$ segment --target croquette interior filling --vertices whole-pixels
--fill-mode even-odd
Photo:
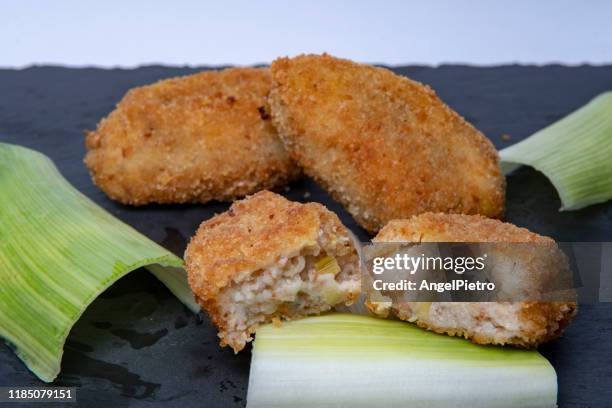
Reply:
[[[436,331],[465,336],[470,332],[477,333],[481,336],[496,344],[520,344],[529,345],[531,337],[541,337],[558,331],[560,327],[560,321],[564,315],[571,312],[569,305],[563,305],[558,312],[557,320],[551,320],[548,325],[542,326],[529,319],[522,317],[523,303],[519,302],[476,302],[454,303],[443,302],[435,303],[416,303],[406,302],[395,306],[397,314],[401,319],[412,322],[427,322],[428,326]]]
[[[281,257],[271,266],[243,275],[220,293],[221,312],[227,324],[224,333],[219,333],[225,341],[250,341],[250,335],[254,330],[256,325],[275,318],[292,318],[319,313],[329,310],[336,304],[351,302],[360,289],[359,266],[352,255],[334,257],[341,270],[336,273],[320,273],[315,266],[316,262],[329,255],[318,246],[304,249],[292,257]]]
[[[502,303],[484,302],[449,303],[445,302],[429,303],[425,309],[418,303],[407,302],[397,306],[398,313],[403,319],[413,322],[420,320],[426,321],[438,328],[452,332],[460,332],[467,329],[483,334],[489,337],[507,341],[517,336],[525,324],[520,318],[521,304],[508,302]]]

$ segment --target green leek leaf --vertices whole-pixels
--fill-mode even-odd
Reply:
[[[334,313],[290,322],[283,322],[281,326],[265,325],[257,330],[253,351],[246,408],[307,407],[400,407],[423,408],[461,407],[482,408],[521,407],[526,408],[555,407],[557,390],[556,373],[548,361],[537,352],[500,347],[475,345],[466,340],[428,332],[407,323],[355,315]]]
[[[31,371],[44,381],[51,382],[59,373],[64,344],[71,328],[91,302],[102,292],[125,274],[137,268],[152,265],[152,271],[186,305],[195,312],[199,309],[188,286],[181,259],[109,214],[71,186],[61,175],[51,161],[40,153],[18,146],[0,143],[0,336],[8,342]]]
[[[524,140],[500,151],[502,170],[508,173],[522,164],[530,166],[540,171],[552,182],[560,197],[562,204],[561,210],[577,210],[592,204],[603,202],[612,198],[612,91],[599,95],[586,105],[553,124],[541,130]]]

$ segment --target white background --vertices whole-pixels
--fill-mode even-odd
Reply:
[[[17,67],[47,63],[80,66],[86,65],[131,67],[143,64],[205,65],[268,63],[277,56],[311,52],[327,52],[359,61],[392,64],[416,64],[467,63],[471,64],[530,63],[540,64],[555,62],[570,64],[612,62],[612,1],[600,0],[554,0],[390,1],[233,1],[75,1],[0,0],[0,67]]]

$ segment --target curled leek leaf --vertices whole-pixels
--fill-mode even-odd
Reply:
[[[586,105],[553,124],[541,130],[524,140],[500,151],[503,171],[508,172],[522,164],[531,166],[540,171],[552,182],[560,197],[562,204],[561,210],[577,210],[592,204],[603,202],[612,198],[612,91],[599,95]]]
[[[0,143],[0,336],[12,345],[17,354],[32,372],[44,381],[51,382],[59,373],[64,344],[71,328],[91,302],[104,290],[131,270],[152,264],[152,271],[184,303],[193,310],[199,310],[187,282],[181,259],[112,216],[76,190],[64,179],[50,160],[40,153],[18,146]]]
[[[284,323],[279,328],[268,324],[257,329],[253,352],[246,408],[307,407],[389,407],[436,408],[449,407],[494,408],[509,407],[551,408],[556,406],[557,383],[554,368],[538,352],[473,344],[463,339],[435,334],[402,322],[345,314],[330,314]]]

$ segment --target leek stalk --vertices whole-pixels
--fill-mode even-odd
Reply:
[[[64,344],[71,328],[89,304],[104,290],[131,270],[152,264],[152,272],[193,311],[199,310],[187,282],[181,259],[112,216],[75,189],[64,179],[50,160],[40,153],[18,146],[0,143],[0,336],[8,342],[31,371],[44,381],[51,382],[59,373]]]
[[[500,151],[503,171],[509,172],[521,165],[528,165],[543,173],[552,183],[559,194],[562,204],[561,210],[577,210],[596,203],[604,202],[612,198],[612,91],[599,95],[586,105],[553,124],[541,130],[524,140]]]
[[[438,408],[452,406],[478,408],[522,407],[526,408],[555,407],[557,390],[556,374],[550,363],[537,352],[500,347],[475,345],[463,339],[435,334],[402,322],[378,319],[370,317],[336,313],[289,322],[283,322],[281,327],[266,325],[257,330],[253,351],[246,408],[302,407],[385,407]]]

